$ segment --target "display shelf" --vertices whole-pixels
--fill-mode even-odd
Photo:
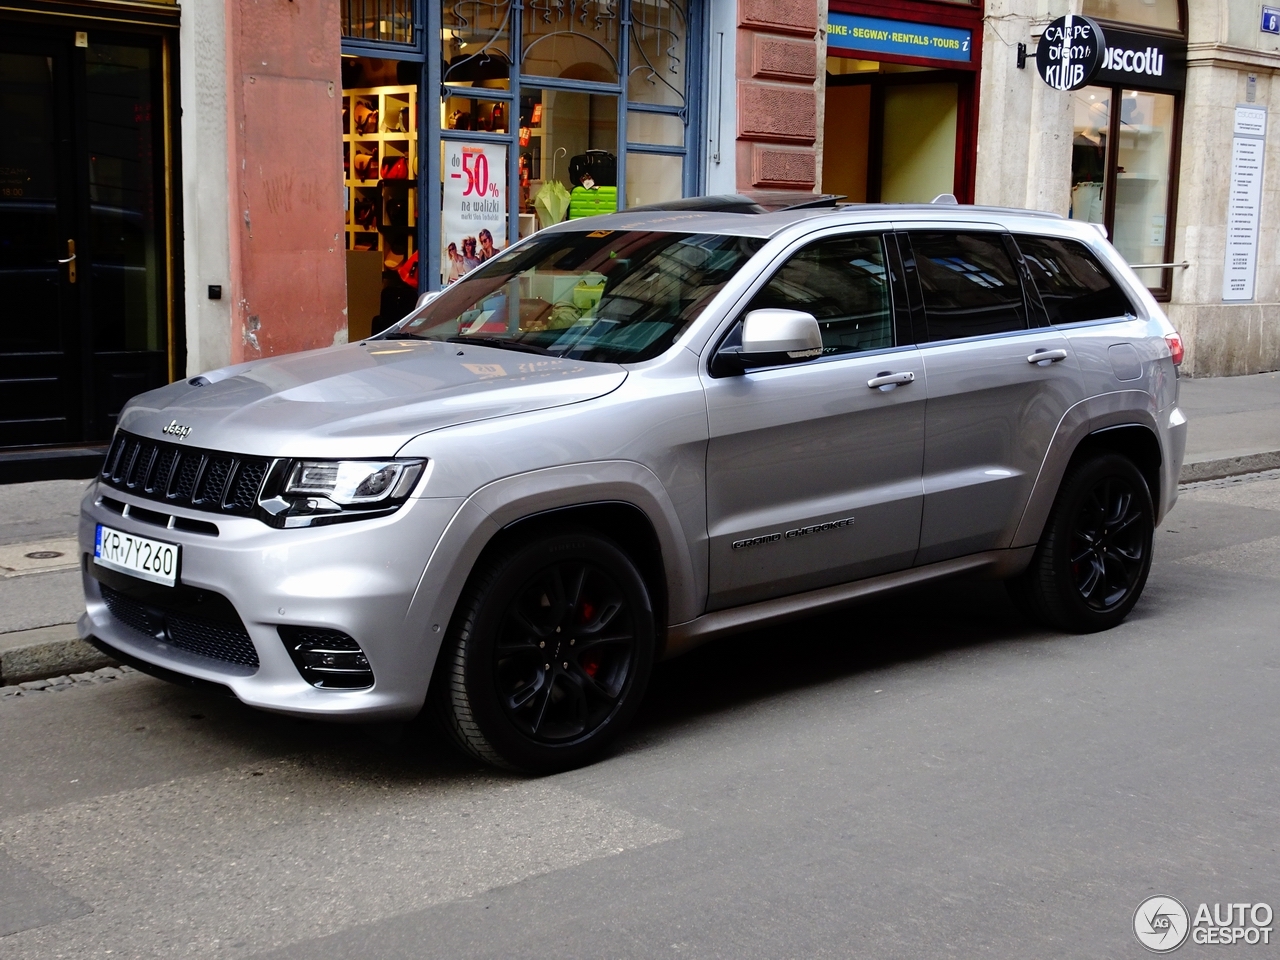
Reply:
[[[419,209],[416,200],[416,178],[418,173],[417,86],[380,86],[343,90],[343,125],[344,184],[346,195],[346,249],[383,251],[385,268],[392,269],[415,251]]]

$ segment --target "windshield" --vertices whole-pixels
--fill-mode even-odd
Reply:
[[[664,352],[747,260],[763,246],[764,240],[746,237],[658,232],[596,230],[545,235],[487,262],[432,300],[421,314],[388,331],[384,337],[466,342],[585,360],[627,362],[647,360]]]

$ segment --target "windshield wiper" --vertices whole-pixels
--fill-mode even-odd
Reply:
[[[448,343],[479,345],[501,349],[526,352],[550,356],[555,356],[547,348],[519,341],[506,340],[495,337],[467,336],[453,336],[445,339]]]

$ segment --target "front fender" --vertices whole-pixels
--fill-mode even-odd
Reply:
[[[437,640],[449,621],[467,580],[484,549],[499,531],[522,518],[556,509],[605,502],[625,502],[646,514],[657,535],[665,572],[669,623],[683,622],[701,614],[706,585],[706,531],[685,532],[669,496],[654,473],[635,461],[616,460],[551,467],[506,477],[483,486],[466,499],[449,524],[428,561],[407,615],[425,624]],[[701,563],[695,562],[694,552],[701,554]]]

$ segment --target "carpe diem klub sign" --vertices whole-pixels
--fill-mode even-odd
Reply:
[[[1056,89],[1066,91],[1080,89],[1091,82],[1103,64],[1106,52],[1106,43],[1102,30],[1096,22],[1086,16],[1068,15],[1054,20],[1045,28],[1036,50],[1037,71],[1046,84]]]

